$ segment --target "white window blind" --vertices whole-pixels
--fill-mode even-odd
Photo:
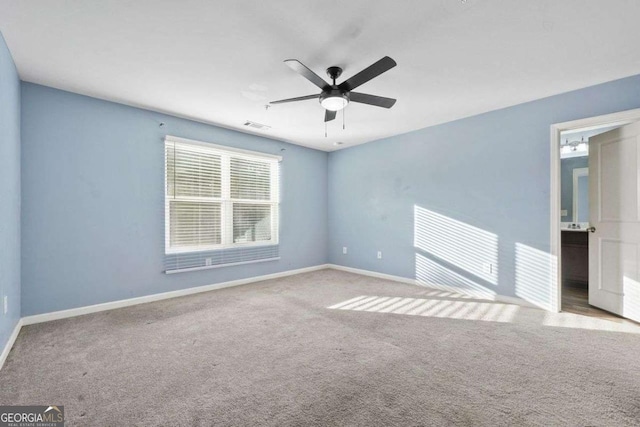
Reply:
[[[165,140],[165,270],[169,272],[208,268],[232,264],[278,259],[279,167],[280,157],[167,136]]]

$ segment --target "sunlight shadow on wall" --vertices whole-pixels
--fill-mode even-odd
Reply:
[[[553,257],[548,253],[517,242],[515,248],[515,294],[519,297],[535,305],[545,309],[555,309],[555,293],[551,291],[551,283],[555,282],[554,270],[552,266]]]
[[[493,285],[497,285],[498,277],[498,237],[494,234],[481,229],[415,205],[414,206],[414,246],[476,276]]]
[[[483,298],[492,299],[496,293],[473,281],[463,276],[444,267],[438,263],[416,252],[415,257],[416,280],[418,284],[429,287],[449,292],[463,292]]]

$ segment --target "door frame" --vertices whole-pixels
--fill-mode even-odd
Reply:
[[[640,108],[615,113],[552,124],[550,128],[550,226],[550,251],[552,294],[551,310],[557,312],[561,312],[562,304],[562,281],[561,238],[561,160],[560,155],[561,133],[569,130],[594,128],[606,125],[614,126],[640,120]]]

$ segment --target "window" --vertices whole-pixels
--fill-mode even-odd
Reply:
[[[273,245],[278,243],[279,176],[279,165],[280,157],[271,155],[234,149],[167,136],[165,140],[165,232],[165,253],[169,255]],[[229,264],[229,257],[217,257],[204,258],[204,267],[216,264]],[[252,256],[236,257],[234,263],[251,261]],[[199,267],[192,262],[188,268]],[[245,255],[251,251],[243,251]]]

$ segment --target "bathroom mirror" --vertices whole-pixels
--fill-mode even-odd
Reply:
[[[588,168],[577,168],[573,170],[573,223],[589,223],[589,191],[588,174],[589,176]]]

